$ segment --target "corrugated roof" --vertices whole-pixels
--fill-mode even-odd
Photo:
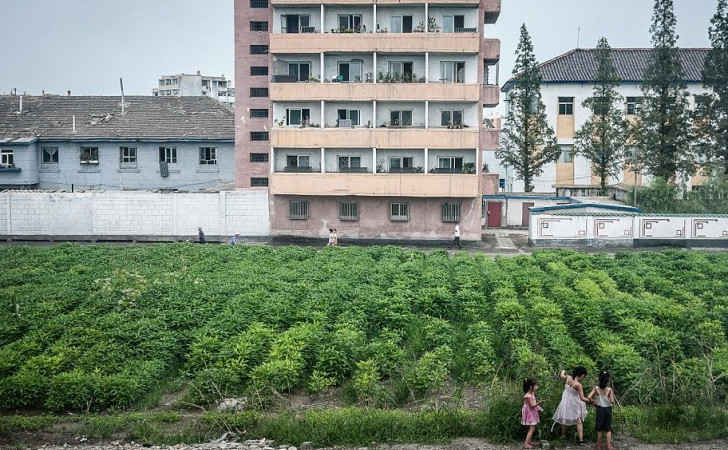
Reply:
[[[539,65],[543,83],[589,83],[595,80],[598,66],[597,59],[597,49],[575,49],[543,63]],[[648,65],[654,49],[650,48],[614,48],[611,53],[618,74],[623,82],[642,82],[643,74]],[[701,82],[705,59],[710,49],[700,48],[683,48],[678,50],[686,82]],[[513,84],[513,77],[501,88],[505,92],[509,91]]]
[[[222,104],[208,97],[125,96],[125,114],[121,115],[121,97],[115,96],[23,96],[23,113],[19,113],[20,96],[0,96],[0,140],[36,137],[42,139],[167,139],[234,140],[234,113]],[[74,115],[76,119],[76,132],[72,131]]]

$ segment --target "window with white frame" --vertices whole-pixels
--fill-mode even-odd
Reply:
[[[309,215],[309,200],[291,200],[289,203],[289,219],[294,220],[304,220],[308,219]]]
[[[159,147],[159,158],[160,162],[164,162],[168,164],[177,164],[177,149],[173,147]]]
[[[350,61],[341,61],[337,63],[338,69],[338,76],[336,81],[341,82],[362,82],[362,74],[363,60],[352,60]]]
[[[391,157],[389,161],[390,163],[390,171],[396,172],[414,168],[413,167],[413,157]]]
[[[402,111],[390,111],[390,126],[396,127],[399,126],[403,127],[406,126],[412,126],[412,116],[413,114],[411,110],[406,110]]]
[[[559,115],[574,115],[574,97],[558,97],[559,107]]]
[[[120,169],[137,169],[137,149],[133,147],[120,147]]]
[[[99,165],[99,156],[98,147],[81,147],[80,152],[80,163],[84,165]]]
[[[344,14],[342,15],[338,15],[339,23],[339,31],[342,32],[350,31],[355,32],[359,32],[361,28],[361,15],[355,14]]]
[[[291,80],[304,82],[308,81],[311,76],[311,62],[289,62],[288,65],[289,76]]]
[[[311,169],[310,160],[310,156],[306,155],[287,155],[286,160],[286,167],[289,169]]]
[[[414,81],[416,80],[412,80],[413,72],[413,62],[409,61],[388,61],[388,74],[395,80]]]
[[[465,83],[465,61],[442,61],[440,64],[441,73],[440,71],[440,80],[445,83]]]
[[[560,163],[573,163],[574,151],[574,146],[570,144],[559,145],[561,152],[558,161]]]
[[[340,126],[342,125],[341,121],[350,121],[352,126],[360,126],[360,111],[356,110],[338,109],[337,112],[337,116],[339,121],[338,125]]]
[[[643,101],[643,97],[626,97],[626,115],[639,115],[641,107]]]
[[[463,110],[445,110],[441,112],[441,126],[446,127],[459,126],[463,125]]]
[[[2,149],[0,152],[0,168],[14,168],[14,151],[11,149]]]
[[[355,221],[359,220],[358,202],[340,202],[339,205],[339,219],[343,221]]]
[[[439,157],[438,160],[439,165],[439,169],[453,171],[457,172],[463,170],[463,157],[451,156],[445,157]]]
[[[199,164],[205,166],[213,166],[217,164],[216,153],[216,148],[212,147],[200,147],[199,150]]]
[[[398,221],[400,222],[409,220],[409,204],[406,202],[392,202],[390,205],[390,221]]]
[[[357,156],[338,156],[338,166],[340,170],[355,169],[361,169],[361,157]]]
[[[43,146],[41,150],[41,168],[57,168],[59,161],[59,151],[58,147],[52,146]]]
[[[462,32],[464,31],[465,23],[465,15],[447,15],[443,17],[443,32],[447,33]]]
[[[459,223],[460,219],[460,214],[461,204],[458,202],[444,202],[441,206],[441,216],[442,222],[447,223]]]
[[[310,123],[310,108],[287,108],[286,111],[286,126],[298,126]]]

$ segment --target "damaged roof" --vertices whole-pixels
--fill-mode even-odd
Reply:
[[[10,142],[31,139],[49,140],[54,139],[106,139],[121,140],[125,139],[176,140],[234,140],[234,114],[231,109],[209,97],[125,96],[124,101],[125,110],[122,116],[121,96],[22,96],[22,113],[20,109],[21,96],[0,95],[0,141]]]
[[[554,58],[539,65],[539,69],[543,83],[591,83],[595,81],[598,67],[597,49],[592,48],[588,49],[575,49]],[[651,56],[655,50],[651,48],[612,48],[612,57],[616,70],[622,82],[643,82],[643,74],[650,61]],[[701,48],[680,48],[678,50],[683,70],[684,80],[688,82],[701,82],[705,59],[711,49]],[[504,84],[502,91],[507,93],[513,86],[513,78]]]

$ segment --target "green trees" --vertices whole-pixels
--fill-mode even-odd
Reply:
[[[673,10],[673,0],[655,0],[652,24],[650,28],[654,50],[649,64],[644,73],[642,89],[644,98],[638,119],[632,128],[632,136],[638,150],[637,159],[649,174],[669,180],[675,180],[678,174],[692,174],[694,170],[694,156],[690,146],[691,142],[691,121],[685,82],[677,45],[676,20]]]
[[[707,98],[702,110],[698,110],[698,130],[703,139],[702,146],[702,155],[705,159],[706,169],[719,168],[722,175],[728,175],[728,0],[719,0],[716,12],[711,21],[709,32],[712,47],[706,59],[703,77],[704,86],[712,91]]]
[[[625,146],[628,133],[628,129],[621,106],[622,98],[615,89],[621,82],[612,60],[611,49],[606,38],[600,38],[597,48],[597,58],[598,68],[592,97],[587,98],[583,103],[584,107],[591,112],[591,116],[576,134],[575,139],[575,151],[592,161],[592,172],[601,178],[601,191],[605,192],[610,177],[616,176],[621,172],[625,158]]]
[[[560,153],[553,129],[547,123],[545,110],[540,91],[541,78],[531,38],[524,23],[521,28],[520,40],[516,52],[517,59],[513,71],[514,86],[508,98],[509,107],[501,137],[501,147],[496,153],[496,157],[506,165],[511,166],[524,182],[524,191],[529,192],[534,190],[533,179],[542,173],[544,165],[557,159]]]

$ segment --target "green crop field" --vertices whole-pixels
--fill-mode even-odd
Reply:
[[[545,387],[543,395],[556,400],[560,394],[553,373],[580,363],[589,369],[588,388],[597,370],[610,370],[622,405],[721,405],[728,394],[728,254],[679,251],[660,253],[589,254],[557,251],[494,260],[465,254],[427,253],[390,247],[313,249],[172,244],[140,246],[9,246],[0,249],[0,410],[62,411],[138,410],[164,387],[186,392],[185,401],[200,405],[213,404],[223,398],[247,396],[253,409],[266,410],[275,399],[296,393],[336,392],[346,405],[396,408],[463,387],[505,386],[527,377],[536,377]],[[518,415],[520,395],[513,393],[513,403]]]

